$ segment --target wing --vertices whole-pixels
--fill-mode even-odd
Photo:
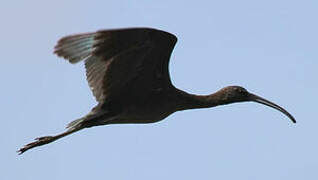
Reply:
[[[102,102],[111,95],[120,93],[125,88],[129,88],[134,92],[141,91],[147,89],[155,89],[167,87],[171,84],[168,67],[171,53],[177,40],[175,36],[169,33],[155,29],[145,28],[132,28],[126,29],[103,30],[92,33],[73,35],[62,38],[55,47],[54,53],[66,59],[71,63],[76,63],[85,59],[86,72],[88,83],[97,101]]]

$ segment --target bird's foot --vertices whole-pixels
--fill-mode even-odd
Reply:
[[[20,155],[24,153],[26,151],[35,147],[50,143],[51,142],[55,140],[56,138],[53,136],[42,136],[44,137],[35,138],[35,141],[28,144],[18,150],[17,153]]]

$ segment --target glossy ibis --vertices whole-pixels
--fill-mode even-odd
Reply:
[[[67,36],[59,40],[55,48],[54,53],[62,57],[73,64],[84,60],[86,69],[86,74],[88,83],[98,103],[87,115],[68,124],[66,132],[53,136],[47,136],[38,138],[33,142],[26,145],[17,151],[21,154],[32,148],[50,143],[65,136],[85,128],[96,126],[112,124],[141,123],[152,123],[160,121],[176,111],[199,108],[206,108],[238,102],[252,101],[263,104],[276,109],[288,116],[294,123],[296,122],[293,116],[281,107],[263,98],[248,92],[245,88],[238,86],[229,86],[209,95],[196,95],[190,94],[178,89],[172,85],[169,74],[168,66],[171,53],[177,41],[176,36],[164,31],[148,28],[130,28],[126,29],[101,30],[96,32]]]

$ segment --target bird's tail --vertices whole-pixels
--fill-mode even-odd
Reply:
[[[102,117],[106,119],[107,118],[106,114],[108,114],[108,112],[106,111],[95,113],[97,112],[91,111],[90,113],[83,117],[70,122],[66,127],[69,130],[77,129],[88,128],[93,126],[104,125],[99,122],[99,119]]]
[[[82,123],[86,120],[86,116],[81,118],[80,118],[70,122],[71,123],[67,124],[66,128],[70,130],[75,128],[79,128],[77,127],[82,126]]]

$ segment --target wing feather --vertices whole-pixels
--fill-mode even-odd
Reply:
[[[142,81],[138,81],[140,86],[153,86],[156,77],[160,77],[162,82],[156,84],[171,84],[168,69],[168,65],[171,52],[177,40],[175,36],[169,33],[155,29],[145,28],[131,28],[129,29],[123,29],[103,30],[92,33],[79,34],[75,35],[67,36],[59,40],[54,52],[68,61],[73,64],[83,60],[85,61],[86,74],[88,83],[97,101],[101,102],[113,94],[119,93],[133,80],[140,76],[145,76]]]
[[[97,101],[100,102],[104,99],[102,88],[103,81],[103,77],[107,69],[107,63],[105,63],[95,56],[92,56],[86,60],[85,59],[85,63],[87,78],[88,83]]]
[[[68,36],[63,38],[59,40],[57,45],[55,47],[54,53],[55,53],[59,56],[63,57],[65,59],[69,60],[70,63],[76,63],[90,56],[94,50],[95,48],[93,47],[95,42],[94,41],[95,33],[85,33],[87,34],[83,34]]]

